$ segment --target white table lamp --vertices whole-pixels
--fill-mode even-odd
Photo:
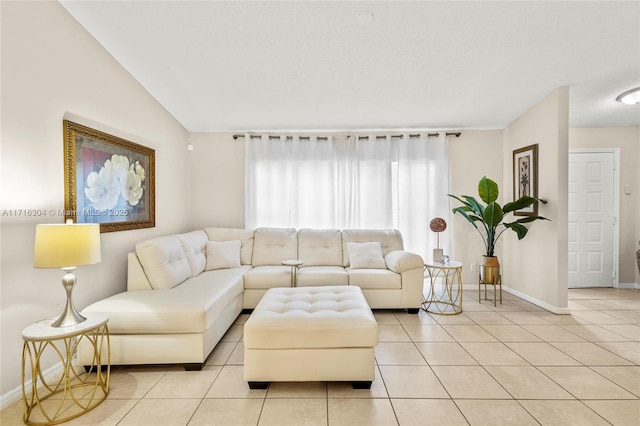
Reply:
[[[101,259],[100,238],[100,229],[99,224],[75,224],[69,219],[66,224],[41,224],[36,227],[34,258],[34,268],[62,268],[66,273],[62,279],[62,284],[67,294],[67,300],[65,310],[57,320],[52,323],[52,327],[66,327],[80,323],[86,319],[75,310],[72,300],[72,292],[76,281],[76,277],[73,272],[77,266],[99,263]]]

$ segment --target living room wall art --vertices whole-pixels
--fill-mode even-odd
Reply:
[[[516,200],[523,196],[538,198],[538,144],[528,146],[513,151],[514,180],[513,185],[514,190],[513,199]],[[531,206],[512,212],[516,216],[538,216],[538,202],[536,201]]]
[[[72,219],[77,223],[99,223],[101,232],[108,232],[142,228],[155,227],[155,150],[103,132],[67,120],[63,120],[64,142],[65,220]]]

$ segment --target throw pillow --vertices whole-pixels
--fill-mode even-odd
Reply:
[[[240,258],[241,241],[237,240],[232,241],[208,241],[206,246],[207,254],[206,270],[211,270],[241,267]]]
[[[140,242],[136,244],[136,254],[151,285],[154,290],[173,288],[192,276],[192,271],[179,239],[175,236],[168,236],[155,238]]]
[[[363,243],[349,242],[346,245],[349,257],[349,260],[351,269],[386,269],[386,264],[382,255],[381,243],[377,242],[367,242]]]

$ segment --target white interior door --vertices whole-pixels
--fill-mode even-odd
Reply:
[[[616,209],[614,204],[615,156],[615,152],[590,152],[570,151],[569,156],[568,238],[569,254],[569,287],[612,287],[616,279],[616,267],[614,246],[616,222]]]

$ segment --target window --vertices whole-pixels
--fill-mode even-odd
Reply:
[[[429,231],[428,224],[433,217],[440,216],[448,220],[449,204],[447,195],[448,183],[448,162],[445,138],[411,137],[358,138],[354,137],[270,137],[265,135],[260,137],[246,136],[246,180],[245,227],[252,228],[266,226],[274,227],[351,229],[355,228],[398,229],[402,232],[406,248],[424,256],[435,246],[435,235]]]

